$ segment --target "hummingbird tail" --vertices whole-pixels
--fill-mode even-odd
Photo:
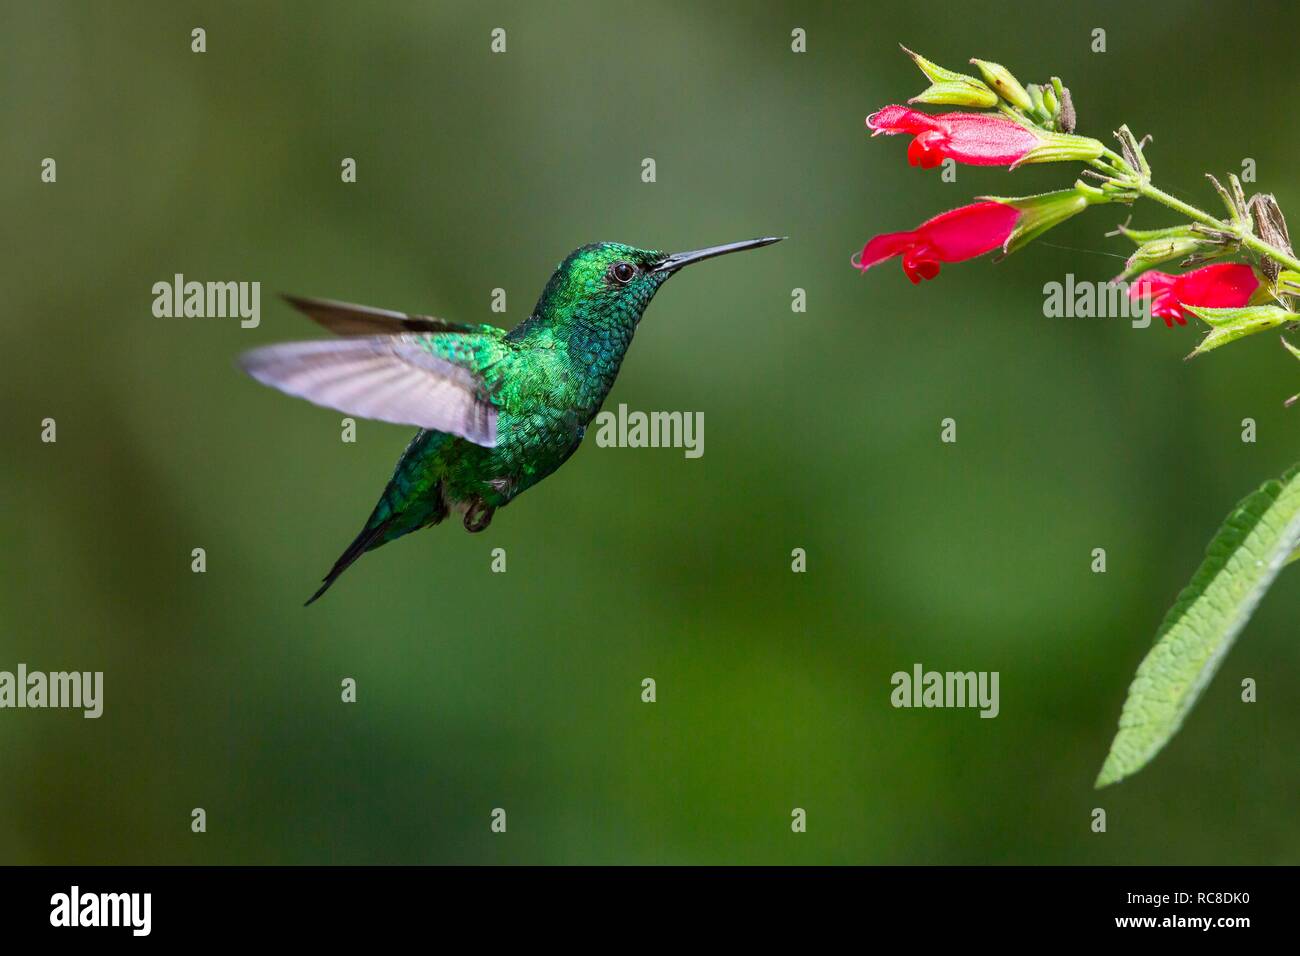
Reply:
[[[399,461],[393,475],[362,530],[339,557],[323,580],[323,584],[303,606],[309,605],[319,599],[347,569],[363,554],[411,532],[440,523],[450,512],[444,497],[442,479],[436,457],[438,450],[449,437],[446,433],[424,430],[416,435]]]
[[[374,526],[365,528],[339,557],[323,580],[322,586],[304,603],[304,607],[311,605],[326,592],[343,572],[373,545],[382,538],[392,521],[385,521]]]

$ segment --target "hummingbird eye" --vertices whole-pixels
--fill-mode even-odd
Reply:
[[[625,285],[632,281],[635,277],[637,273],[636,267],[630,263],[625,261],[619,261],[612,264],[608,270],[608,275],[617,282]]]

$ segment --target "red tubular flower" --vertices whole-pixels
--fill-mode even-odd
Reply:
[[[1258,276],[1253,268],[1245,264],[1231,263],[1209,265],[1181,275],[1173,275],[1158,271],[1146,272],[1130,285],[1128,295],[1134,300],[1150,297],[1152,315],[1163,319],[1168,327],[1172,328],[1175,320],[1181,325],[1186,325],[1187,312],[1185,306],[1216,308],[1238,308],[1246,305],[1260,284]]]
[[[941,262],[957,262],[976,257],[1004,245],[1013,233],[1023,214],[1021,209],[997,201],[984,201],[951,210],[933,218],[911,231],[877,235],[866,244],[854,265],[863,271],[891,257],[901,256],[904,271],[913,284],[919,284],[922,279],[932,279],[939,274]]]
[[[949,157],[961,163],[988,166],[1010,166],[1021,162],[1042,143],[1038,133],[1014,121],[997,115],[956,112],[933,115],[892,104],[869,116],[865,122],[875,135],[911,134],[915,137],[907,150],[910,165],[931,169]]]

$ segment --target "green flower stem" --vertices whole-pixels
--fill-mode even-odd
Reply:
[[[1232,228],[1225,228],[1225,222],[1197,208],[1164,192],[1149,183],[1138,183],[1135,187],[1140,194],[1157,201],[1195,221],[1228,232],[1232,232]]]
[[[1122,187],[1160,203],[1203,225],[1233,236],[1244,246],[1293,270],[1300,271],[1300,259],[1260,239],[1244,225],[1226,222],[1163,191],[1132,170],[1125,160],[1108,148],[1104,148],[1102,158],[1093,160],[1088,164],[1101,171],[1115,186]]]
[[[1300,269],[1300,260],[1265,242],[1244,227],[1230,225],[1168,194],[1149,183],[1139,183],[1135,186],[1140,194],[1159,202],[1207,226],[1233,234],[1243,245],[1262,255],[1272,259],[1293,269]]]
[[[1127,168],[1123,158],[1108,147],[1103,147],[1103,156],[1110,161],[1110,165],[1118,169],[1123,170]]]
[[[1243,225],[1235,225],[1216,218],[1210,214],[1174,197],[1150,183],[1135,177],[1127,184],[1140,195],[1154,200],[1178,212],[1192,220],[1220,231],[1231,234],[1244,246],[1259,254],[1272,259],[1292,269],[1300,270],[1300,260],[1293,256],[1260,239]]]

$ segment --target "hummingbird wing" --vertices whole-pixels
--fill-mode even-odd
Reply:
[[[286,295],[282,296],[288,303],[330,331],[341,336],[373,336],[385,334],[401,334],[406,332],[427,333],[462,333],[478,331],[475,326],[422,315],[412,315],[395,311],[330,300]]]
[[[240,364],[247,373],[261,383],[325,407],[367,418],[454,434],[484,447],[495,447],[497,435],[497,409],[490,399],[490,389],[469,358],[458,360],[431,352],[430,344],[444,338],[404,334],[277,344],[254,349],[241,355]],[[455,337],[466,340],[462,348],[453,350],[458,355],[489,355],[503,347],[497,339],[477,334]]]

